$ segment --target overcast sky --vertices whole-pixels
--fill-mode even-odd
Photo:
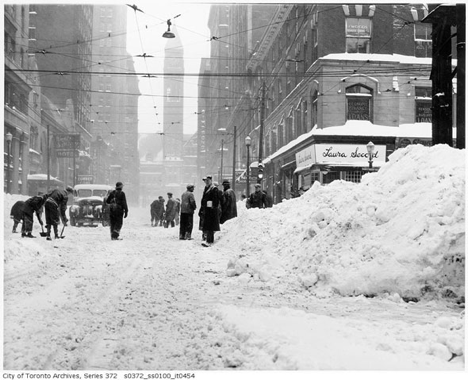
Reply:
[[[171,31],[175,28],[183,46],[185,73],[198,73],[200,68],[200,58],[210,56],[209,30],[207,26],[210,5],[206,3],[183,2],[138,1],[129,5],[136,4],[143,12],[135,11],[128,6],[128,30],[127,49],[130,54],[134,56],[145,53],[154,57],[144,58],[138,57],[134,58],[136,72],[163,73],[164,52],[168,39],[161,37],[167,29],[167,20],[171,19],[172,24]],[[140,77],[139,82],[140,93],[154,96],[141,96],[139,104],[139,132],[155,132],[163,130],[163,77],[153,78]],[[184,123],[184,133],[195,133],[197,128],[197,112],[198,77],[189,76],[185,78],[184,95],[184,102],[185,110],[182,119]]]

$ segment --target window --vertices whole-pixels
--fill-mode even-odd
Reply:
[[[31,27],[30,25],[29,30],[29,34],[28,39],[31,41],[36,41],[36,27]]]
[[[316,89],[312,97],[312,101],[311,120],[312,128],[317,124],[318,118],[318,92]]]
[[[372,22],[370,19],[362,18],[346,18],[346,53],[370,53],[370,46],[372,27]]]
[[[415,123],[432,123],[432,109],[431,111],[432,103],[432,89],[429,87],[415,87]]]
[[[365,86],[358,84],[351,86],[346,89],[346,120],[365,120],[372,121],[372,90]]]
[[[432,31],[432,24],[422,24],[420,23],[415,25],[414,31],[415,35],[415,57],[432,57],[432,39],[431,35]]]

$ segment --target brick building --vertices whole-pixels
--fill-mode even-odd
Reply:
[[[245,92],[234,94],[233,108],[225,127],[229,132],[237,125],[240,168],[246,161],[245,137],[249,135],[252,139],[250,155],[254,172],[260,162],[264,166],[265,175],[261,183],[274,197],[276,203],[294,196],[300,187],[307,189],[316,179],[325,185],[336,179],[357,181],[368,168],[369,155],[366,150],[367,143],[372,141],[375,146],[373,168],[378,168],[397,147],[416,142],[430,145],[431,111],[431,25],[421,23],[414,15],[428,13],[422,5],[282,4],[268,10],[270,18],[260,38],[241,67],[229,73],[240,80]],[[231,20],[227,20],[226,37],[236,33]],[[224,88],[223,84],[212,78],[210,86]],[[237,57],[233,47],[228,55],[234,63]],[[230,8],[242,8],[248,5],[235,5]],[[221,36],[216,42],[225,42]],[[241,187],[245,185],[240,175]],[[258,178],[251,178],[252,185]],[[242,12],[230,10],[230,14]],[[247,11],[245,17],[253,17]],[[213,148],[210,156],[215,157]]]

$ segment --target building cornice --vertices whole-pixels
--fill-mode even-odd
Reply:
[[[275,41],[283,25],[292,9],[294,5],[292,4],[284,4],[279,6],[275,14],[272,18],[271,22],[263,36],[262,40],[259,46],[253,53],[251,58],[248,62],[246,66],[247,70],[254,70],[256,66],[260,64],[266,57],[270,48]]]

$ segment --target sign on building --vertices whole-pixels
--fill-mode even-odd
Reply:
[[[80,134],[54,134],[55,149],[58,157],[62,158],[65,157],[78,157],[79,153],[78,151],[80,147]]]

